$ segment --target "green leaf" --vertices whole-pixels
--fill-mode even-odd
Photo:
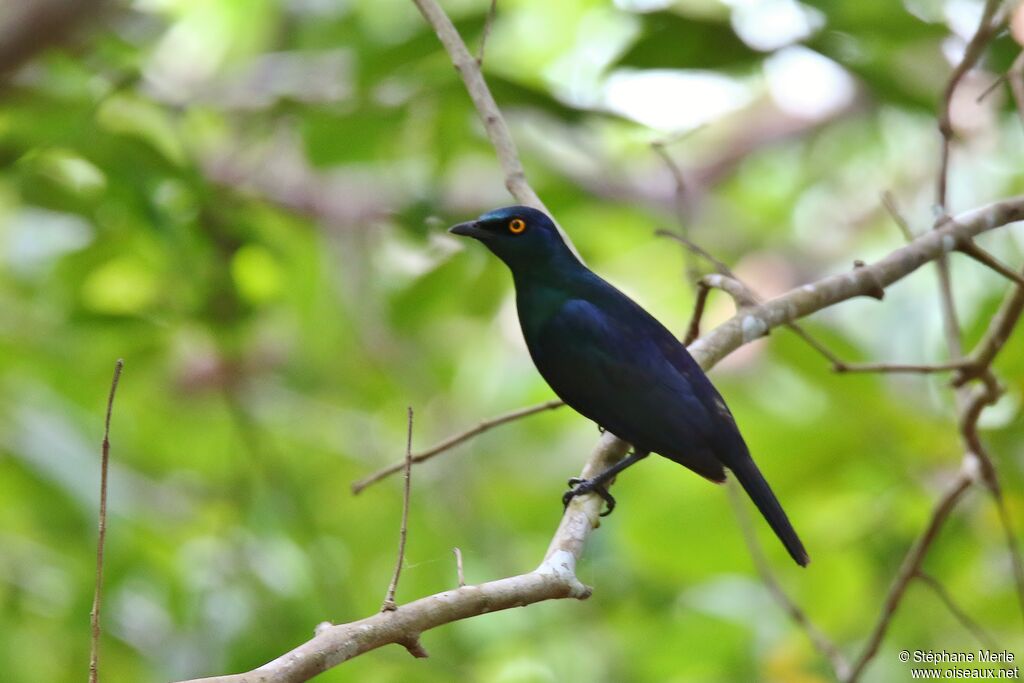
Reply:
[[[642,29],[637,40],[618,60],[617,65],[646,69],[659,68],[712,69],[738,70],[749,69],[760,60],[761,54],[744,43],[727,23],[710,19],[687,17],[668,11],[660,11],[642,15]]]

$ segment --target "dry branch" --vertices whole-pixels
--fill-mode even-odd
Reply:
[[[408,644],[426,630],[475,615],[556,598],[585,598],[592,592],[575,577],[575,567],[598,520],[601,500],[592,494],[572,499],[540,567],[532,572],[437,594],[356,622],[327,627],[307,643],[250,673],[206,679],[207,683],[250,683],[255,682],[298,683],[353,657],[386,644]],[[925,234],[874,263],[802,286],[764,303],[743,310],[688,347],[691,353],[705,371],[737,348],[766,334],[769,330],[854,297],[869,296],[880,283],[886,287],[944,254],[959,240],[968,238],[1024,218],[1024,197],[1016,197],[965,212],[943,227]],[[971,482],[964,468],[958,476],[954,487],[944,496],[922,541],[916,545],[906,565],[915,572],[926,551],[952,506]],[[605,432],[579,475],[586,479],[621,459],[628,450],[628,444]],[[890,595],[893,610],[905,589],[904,585]],[[860,671],[874,653],[857,661]],[[879,644],[888,624],[887,620],[876,636]]]
[[[960,470],[936,505],[926,528],[906,556],[884,601],[881,615],[872,632],[861,654],[857,659],[849,675],[843,679],[847,683],[853,683],[859,679],[864,669],[877,652],[899,604],[911,581],[919,572],[927,552],[937,537],[950,513],[963,494],[969,489],[977,475],[977,462],[969,453],[965,458]]]
[[[993,651],[999,650],[998,643],[975,621],[957,604],[943,584],[934,577],[922,571],[918,571],[915,578],[923,583],[931,589],[950,612],[961,624],[966,629],[972,633],[981,645]]]
[[[395,595],[405,557],[405,549],[407,540],[408,516],[411,494],[411,476],[412,454],[411,450],[413,426],[413,410],[411,406],[407,410],[407,434],[406,453],[404,461],[404,474],[403,503],[397,559],[395,569],[384,600],[382,606],[382,611],[393,611],[397,608],[395,600]]]
[[[753,529],[745,501],[735,481],[730,480],[728,487],[731,502],[744,539],[761,579],[772,596],[783,608],[800,629],[806,633],[813,646],[830,664],[837,678],[842,679],[849,675],[850,664],[836,646],[810,619],[807,615],[789,596],[782,587],[771,568]]]
[[[575,568],[591,532],[596,528],[601,502],[597,495],[576,496],[568,506],[540,567],[528,573],[435,594],[352,623],[320,628],[313,639],[252,672],[202,680],[223,683],[297,683],[365,652],[384,645],[416,643],[423,632],[437,626],[489,612],[559,598],[587,598],[591,591],[575,576]],[[874,263],[799,287],[771,300],[742,308],[729,320],[689,346],[690,352],[705,371],[739,347],[766,334],[770,330],[856,296],[878,296],[882,289],[928,263],[943,260],[946,254],[984,232],[1024,218],[1024,197],[1015,197],[960,214]],[[545,208],[527,183],[513,141],[476,62],[435,0],[413,0],[434,29],[464,81],[502,165],[509,191],[522,203]],[[936,506],[927,528],[907,556],[885,602],[883,613],[867,645],[846,680],[855,681],[877,650],[909,581],[918,573],[925,556],[953,507],[979,475],[979,458],[969,451],[959,472]],[[629,445],[605,432],[585,465],[580,477],[587,478],[623,458]],[[950,84],[950,96],[958,79],[974,64],[985,43],[976,36]],[[950,129],[947,109],[939,123],[945,139],[939,202],[944,205]],[[997,3],[989,0],[979,33],[991,25]],[[947,277],[943,292],[949,292]]]
[[[98,679],[99,642],[101,633],[100,616],[102,597],[103,568],[107,515],[107,500],[110,442],[109,443],[110,426],[114,400],[124,363],[123,359],[117,359],[107,400],[104,427],[104,433],[101,449],[101,472],[100,491],[94,597],[90,616],[91,628],[91,639],[89,673],[89,683],[97,683]]]
[[[485,131],[493,146],[504,174],[506,187],[512,196],[521,204],[531,206],[552,215],[528,182],[514,141],[507,125],[482,75],[481,64],[471,54],[450,19],[435,0],[412,0],[415,4],[448,53],[454,67],[461,77],[484,125]],[[580,257],[573,242],[555,221],[556,226],[572,252]]]
[[[448,437],[437,444],[423,451],[411,455],[411,464],[418,464],[444,452],[480,434],[501,425],[545,411],[555,409],[565,405],[561,400],[555,399],[540,404],[519,409],[482,421],[473,427],[464,431]],[[404,459],[381,469],[351,484],[352,493],[357,494],[369,486],[385,478],[402,470],[406,464]]]

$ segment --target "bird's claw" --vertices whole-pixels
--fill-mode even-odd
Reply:
[[[574,477],[568,480],[568,485],[572,488],[564,493],[562,497],[563,507],[566,508],[572,499],[578,496],[590,493],[596,493],[604,500],[607,505],[607,509],[599,514],[599,516],[607,516],[614,510],[616,503],[615,499],[608,491],[603,484],[592,479],[583,479]]]

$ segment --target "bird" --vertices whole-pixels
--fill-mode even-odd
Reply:
[[[806,566],[810,558],[784,510],[755,463],[732,414],[719,392],[676,336],[637,303],[589,269],[570,249],[552,219],[544,212],[528,206],[516,205],[496,209],[448,229],[451,234],[476,239],[507,265],[512,274],[519,320],[528,351],[540,375],[566,404],[633,447],[626,457],[590,479],[571,479],[562,500],[565,506],[576,496],[594,493],[605,499],[608,515],[616,505],[606,486],[612,478],[653,452],[665,457],[716,483],[725,483],[727,468],[743,487],[797,565]]]

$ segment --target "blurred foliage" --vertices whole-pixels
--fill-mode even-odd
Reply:
[[[167,0],[118,5],[66,48],[46,51],[0,84],[0,630],[5,680],[35,683],[84,677],[87,663],[102,411],[115,358],[127,361],[114,417],[102,672],[109,681],[164,680],[250,669],[310,637],[317,622],[354,620],[378,610],[394,559],[401,499],[397,477],[352,497],[349,482],[401,456],[407,404],[416,408],[415,445],[423,447],[480,419],[552,396],[529,362],[516,325],[510,280],[497,260],[444,234],[444,226],[508,201],[494,156],[452,67],[410,2]],[[687,126],[650,131],[628,107],[657,111],[682,98],[688,112],[711,104],[677,84],[623,100],[607,86],[615,77],[712,75],[739,94],[668,147],[693,179],[691,234],[767,295],[883,254],[902,243],[877,197],[893,190],[916,231],[929,227],[938,148],[933,115],[946,77],[981,9],[971,0],[680,2],[501,0],[484,67],[522,148],[529,177],[591,264],[679,331],[686,323],[693,292],[681,276],[684,256],[652,231],[673,224],[673,181],[648,144]],[[398,646],[373,652],[323,675],[324,681],[827,681],[829,670],[759,582],[724,491],[657,457],[628,473],[615,488],[621,509],[595,534],[579,573],[596,591],[590,601],[549,603],[451,624],[423,636],[430,660],[413,660]],[[802,342],[782,330],[734,355],[713,372],[754,452],[812,553],[810,569],[797,570],[758,519],[756,528],[785,588],[847,653],[854,655],[880,611],[882,596],[960,456],[946,378],[837,376]],[[454,586],[453,546],[461,547],[471,583],[521,572],[537,564],[560,517],[559,495],[597,437],[593,424],[563,409],[504,427],[415,470],[408,559],[397,597],[407,600]],[[1024,655],[1008,559],[991,501],[975,490],[954,514],[925,565],[1000,645]],[[974,101],[1017,53],[1009,37],[999,38],[986,72],[968,78],[957,106],[951,201],[957,211],[1024,189],[1023,136],[1004,90]],[[893,287],[883,302],[854,300],[812,318],[808,326],[847,360],[942,360],[934,275],[924,271]],[[1018,528],[1024,526],[1024,345],[1015,337],[996,365],[1008,392],[984,424]],[[925,586],[910,590],[867,680],[905,678],[898,649],[973,649],[979,645]],[[974,263],[953,259],[967,342],[978,340],[1008,284]],[[478,45],[488,4],[485,0],[445,3],[472,50]],[[982,240],[1009,263],[1021,263],[1023,232],[1014,228]],[[779,69],[795,56],[832,77],[819,83]],[[707,324],[732,314],[726,299],[715,296]]]

